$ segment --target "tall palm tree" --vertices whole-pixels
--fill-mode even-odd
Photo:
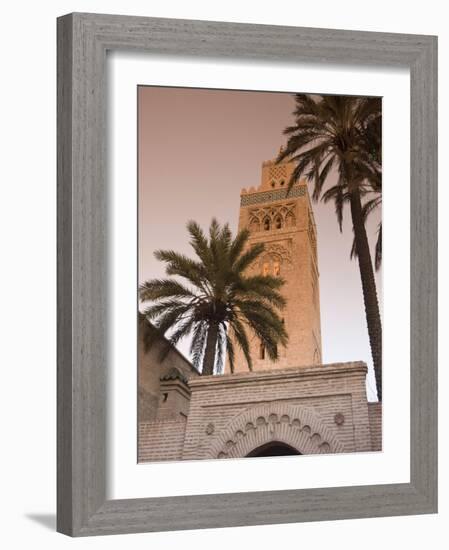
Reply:
[[[379,105],[379,110],[376,116],[368,117],[363,123],[363,131],[360,136],[361,140],[361,155],[364,161],[358,164],[358,171],[367,184],[368,193],[367,191],[368,198],[364,203],[362,209],[364,224],[371,213],[381,206],[382,202],[382,142],[381,138],[382,128],[382,119],[380,115],[380,102]],[[380,268],[382,259],[382,222],[379,222],[377,230],[377,238],[375,246],[375,266],[377,272]],[[356,247],[354,238],[351,254],[351,258],[357,257]]]
[[[225,346],[228,355],[230,367],[233,373],[235,353],[234,342],[241,348],[250,371],[252,367],[247,331],[245,327],[249,327],[264,345],[271,360],[278,359],[278,344],[286,346],[288,337],[278,311],[284,308],[285,300],[278,291],[285,282],[278,277],[255,275],[245,275],[245,271],[264,250],[262,243],[247,249],[248,230],[241,230],[233,240],[228,224],[221,226],[213,219],[207,236],[196,222],[190,221],[187,225],[191,245],[198,259],[195,260],[171,250],[157,250],[154,257],[166,263],[166,274],[178,278],[154,279],[140,285],[140,300],[152,302],[143,313],[155,326],[159,334],[171,333],[167,341],[174,345],[182,338],[188,335],[192,336],[190,351],[193,364],[204,375],[211,375],[222,370]],[[146,344],[152,346],[151,340]]]
[[[314,184],[312,196],[314,200],[333,201],[339,225],[342,231],[343,209],[345,203],[349,203],[355,242],[354,252],[357,257],[361,278],[370,345],[372,354],[378,399],[382,400],[382,329],[373,268],[365,224],[366,217],[369,213],[369,207],[363,207],[363,198],[372,193],[381,193],[381,159],[380,155],[381,107],[380,98],[370,98],[334,96],[312,96],[298,93],[295,97],[296,107],[294,113],[295,123],[283,131],[288,137],[287,146],[279,153],[278,162],[286,158],[295,161],[296,165],[289,183],[289,189],[303,175]],[[338,175],[336,182],[331,180],[333,169]]]
[[[381,191],[380,191],[370,198],[363,204],[362,209],[362,216],[365,224],[370,214],[378,208],[381,207],[382,202],[382,198]],[[375,263],[375,267],[376,271],[379,271],[382,261],[382,222],[379,222],[377,229],[377,237],[374,250]],[[350,256],[352,260],[352,258],[357,258],[356,246],[356,242],[354,237]]]

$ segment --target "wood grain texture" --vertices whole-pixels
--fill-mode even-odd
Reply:
[[[57,172],[58,183],[57,188],[57,248],[58,252],[57,277],[58,328],[57,337],[57,359],[58,363],[57,380],[57,490],[58,511],[63,503],[64,513],[57,513],[57,527],[59,531],[70,533],[72,526],[72,433],[71,429],[72,423],[72,335],[71,331],[72,303],[72,263],[71,254],[72,244],[71,221],[72,217],[71,210],[72,201],[71,192],[71,168],[72,164],[71,145],[72,109],[71,93],[72,89],[72,57],[70,53],[72,41],[72,31],[71,18],[67,17],[58,21],[57,67],[58,75],[57,87],[58,105],[57,130],[58,147]]]
[[[395,515],[431,513],[437,510],[437,128],[437,64],[436,37],[427,36],[194,21],[86,14],[71,14],[58,19],[58,489],[57,530],[73,536],[265,524]],[[106,391],[108,356],[107,323],[108,204],[106,162],[106,51],[127,49],[141,52],[215,58],[274,60],[280,64],[294,61],[408,67],[411,73],[411,483],[404,484],[156,498],[106,501]]]

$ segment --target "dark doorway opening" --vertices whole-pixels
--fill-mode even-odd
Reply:
[[[246,457],[265,457],[280,456],[298,455],[302,454],[289,445],[278,441],[273,441],[258,447],[250,452]]]

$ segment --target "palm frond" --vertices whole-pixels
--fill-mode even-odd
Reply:
[[[207,270],[204,264],[195,261],[182,254],[177,253],[171,250],[156,250],[154,253],[155,258],[166,263],[166,271],[167,275],[172,275],[179,276],[189,281],[193,285],[199,287],[202,291],[206,293],[209,291],[207,275]]]
[[[233,343],[231,338],[230,338],[228,332],[226,335],[226,350],[229,362],[230,369],[231,373],[234,373],[235,363],[235,352]]]
[[[250,234],[247,229],[243,229],[238,233],[236,237],[233,241],[230,247],[229,254],[229,260],[232,267],[235,262],[239,257],[242,253],[247,242]]]
[[[196,254],[201,261],[204,265],[210,267],[212,264],[212,259],[209,246],[208,240],[203,231],[197,222],[190,220],[187,224],[187,229],[191,237],[190,243]]]
[[[186,303],[182,300],[174,299],[164,299],[164,300],[156,302],[145,308],[143,311],[144,316],[150,321],[155,319],[162,314],[171,311],[186,307]]]
[[[191,290],[183,285],[179,282],[173,279],[153,279],[142,284],[139,288],[139,296],[141,301],[159,300],[163,298],[169,298],[167,297],[193,299],[197,297]]]
[[[250,248],[246,252],[242,253],[236,262],[235,261],[234,270],[239,273],[240,273],[247,269],[263,252],[265,248],[263,243],[257,243]]]
[[[288,341],[288,335],[282,322],[282,320],[274,310],[259,301],[247,300],[237,300],[236,304],[242,317],[260,339],[267,349],[271,359],[270,351],[277,347],[278,343],[285,346]]]
[[[230,321],[229,326],[235,341],[243,352],[247,365],[249,370],[252,371],[252,360],[250,352],[250,348],[248,338],[243,324],[236,315]]]
[[[255,276],[250,276],[240,280],[234,287],[235,296],[240,297],[257,298],[263,301],[265,301],[281,310],[286,306],[286,298],[278,291],[286,282],[280,277],[257,275]]]

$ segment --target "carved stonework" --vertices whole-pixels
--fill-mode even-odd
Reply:
[[[265,253],[271,256],[275,256],[281,259],[283,263],[292,264],[292,259],[290,251],[282,245],[278,244],[271,244],[265,247]]]
[[[332,432],[322,424],[318,416],[312,410],[279,403],[251,407],[234,419],[228,426],[213,442],[209,452],[210,456],[214,458],[230,458],[245,457],[254,449],[271,441],[280,441],[289,445],[301,454],[312,454],[344,452],[345,448]]]
[[[301,186],[293,187],[287,197],[287,188],[279,189],[272,191],[253,193],[254,189],[250,187],[249,193],[241,196],[241,206],[246,206],[254,204],[259,204],[292,197],[293,198],[304,196],[306,192],[306,187],[302,185]]]
[[[212,435],[214,433],[215,429],[214,425],[213,423],[209,423],[206,427],[206,431],[205,429],[207,435]]]
[[[337,426],[340,426],[344,424],[345,418],[343,414],[341,413],[336,413],[334,417],[334,421]]]
[[[276,230],[293,229],[296,225],[296,216],[294,203],[285,203],[250,210],[249,215],[248,229],[252,233],[256,233]]]
[[[270,166],[269,171],[269,178],[271,179],[275,179],[284,178],[287,176],[287,172],[285,164],[274,164]]]
[[[282,276],[285,271],[289,269],[292,264],[292,259],[291,254],[287,248],[280,244],[271,244],[265,246],[265,251],[261,256],[252,266],[252,272],[255,274],[278,276]]]

